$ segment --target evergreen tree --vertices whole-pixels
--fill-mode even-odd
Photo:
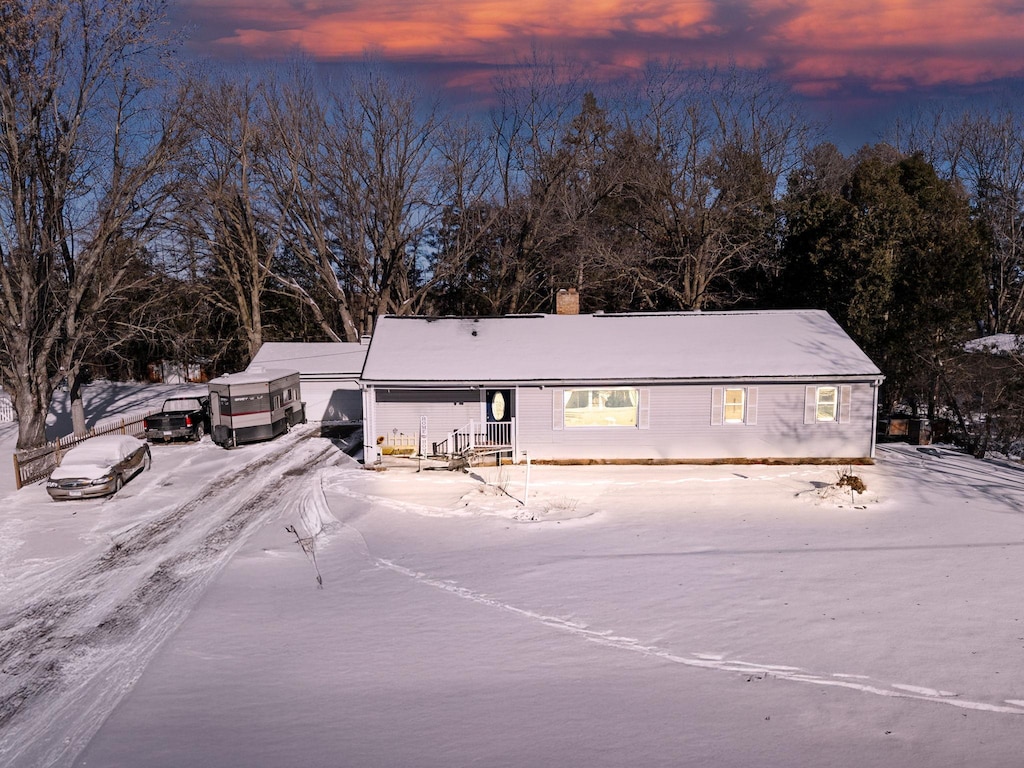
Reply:
[[[903,157],[886,144],[866,148],[848,161],[827,144],[810,152],[802,170],[792,178],[784,202],[787,225],[782,251],[784,271],[775,303],[826,308],[864,348],[886,374],[885,395],[890,402],[904,401],[935,414],[945,364],[975,332],[976,324],[984,316],[983,242],[964,193],[954,184],[939,177],[933,166],[918,154]]]

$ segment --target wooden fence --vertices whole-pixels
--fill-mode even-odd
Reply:
[[[13,455],[16,483],[18,490],[25,485],[46,478],[52,469],[59,464],[64,452],[94,436],[109,434],[126,434],[138,437],[144,434],[144,419],[152,414],[159,413],[158,408],[144,413],[97,424],[82,435],[66,435],[37,448],[18,451]]]

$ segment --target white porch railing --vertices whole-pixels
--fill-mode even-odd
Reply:
[[[481,450],[514,449],[515,418],[509,422],[482,422],[471,421],[466,425],[454,430],[443,440],[433,444],[434,455],[456,455]]]

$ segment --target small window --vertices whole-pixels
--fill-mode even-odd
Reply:
[[[724,391],[724,419],[725,423],[743,423],[745,411],[745,390],[742,388],[726,388]]]
[[[715,387],[711,389],[711,418],[710,422],[712,426],[720,426],[724,424],[732,424],[753,426],[757,424],[758,396],[758,387]]]
[[[823,422],[837,421],[838,407],[838,391],[837,387],[831,386],[829,387],[818,387],[816,391],[816,421]]]

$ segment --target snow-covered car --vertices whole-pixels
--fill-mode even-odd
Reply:
[[[46,484],[47,493],[55,500],[62,500],[103,496],[115,493],[130,479],[151,466],[150,448],[147,443],[128,435],[105,435],[88,439],[63,455],[60,465],[52,470]]]

